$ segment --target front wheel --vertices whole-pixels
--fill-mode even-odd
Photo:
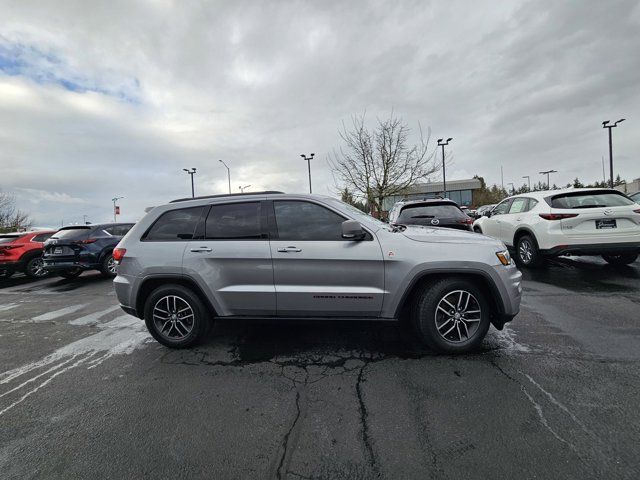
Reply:
[[[542,262],[542,257],[538,248],[537,243],[533,237],[529,235],[523,235],[518,240],[516,244],[516,260],[521,266],[528,267],[534,267],[539,266]]]
[[[414,325],[423,342],[432,349],[442,353],[465,353],[476,349],[485,337],[490,325],[490,313],[489,304],[484,293],[473,283],[462,279],[450,278],[441,280],[433,285],[427,285],[419,295],[414,305],[412,314]]]
[[[610,264],[618,266],[628,265],[636,261],[639,255],[635,253],[626,253],[628,254],[608,255],[602,255],[603,259]]]
[[[145,323],[152,336],[162,345],[172,348],[186,348],[198,344],[207,334],[211,321],[206,308],[198,296],[191,290],[180,285],[168,285],[156,288],[145,301],[144,314]]]
[[[25,273],[28,277],[36,279],[37,278],[42,278],[48,275],[50,273],[44,268],[44,263],[42,257],[34,257],[28,261],[25,267]]]

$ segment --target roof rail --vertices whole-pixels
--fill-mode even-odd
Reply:
[[[209,199],[214,198],[237,197],[245,196],[262,195],[282,194],[285,192],[277,191],[259,191],[255,192],[240,193],[228,194],[222,194],[203,196],[183,198],[173,200],[168,203],[174,203],[194,200]]]

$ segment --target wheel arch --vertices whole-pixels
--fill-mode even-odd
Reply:
[[[513,241],[513,249],[517,248],[517,241],[524,235],[530,235],[536,244],[536,246],[538,246],[538,242],[535,233],[528,227],[520,227],[515,231]]]
[[[39,250],[35,249],[36,250],[28,250],[20,257],[18,261],[19,265],[17,269],[21,271],[26,269],[28,262],[35,258],[42,257],[43,250]]]
[[[212,316],[217,316],[215,308],[201,289],[194,280],[188,277],[176,275],[163,275],[159,276],[152,276],[144,279],[137,291],[135,308],[137,317],[144,319],[144,304],[151,293],[158,287],[171,284],[179,285],[190,289],[195,293],[207,308]]]

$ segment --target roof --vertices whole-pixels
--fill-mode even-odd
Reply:
[[[237,197],[251,196],[260,195],[265,195],[282,194],[285,192],[277,191],[260,191],[256,192],[239,193],[229,194],[222,194],[205,196],[191,197],[187,197],[173,200],[168,203],[173,203],[196,200],[216,198]]]
[[[456,202],[450,199],[446,198],[434,198],[430,199],[424,199],[412,200],[402,201],[395,203],[403,207],[410,205],[423,204],[431,204],[436,203],[441,204],[446,203],[458,206]]]
[[[591,188],[587,187],[583,188],[577,188],[572,187],[568,188],[552,190],[533,191],[515,195],[507,197],[508,198],[526,197],[531,198],[541,199],[552,196],[561,194],[570,193],[574,193],[582,191],[588,192],[589,191],[597,191],[612,192],[621,193],[609,188]]]

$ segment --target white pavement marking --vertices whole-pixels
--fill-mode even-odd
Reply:
[[[54,311],[49,312],[32,318],[33,321],[46,321],[53,320],[68,314],[73,313],[85,307],[87,304],[77,304],[79,305],[74,305],[67,307]]]
[[[0,311],[6,311],[16,307],[20,304],[17,303],[9,303],[11,304],[4,305],[0,305]]]
[[[119,305],[115,305],[105,310],[89,314],[79,318],[69,321],[69,324],[74,325],[88,325],[97,324],[100,318],[112,312],[116,311],[120,309]]]
[[[66,345],[40,360],[0,373],[0,384],[6,384],[33,371],[46,367],[46,371],[41,372],[18,385],[1,394],[0,398],[22,390],[28,385],[34,384],[33,388],[25,393],[18,399],[0,411],[0,416],[8,411],[51,382],[54,378],[79,366],[85,366],[89,369],[95,368],[109,358],[115,355],[129,354],[144,344],[151,338],[146,329],[144,322],[129,315],[123,315],[103,324],[98,323],[99,332]]]

